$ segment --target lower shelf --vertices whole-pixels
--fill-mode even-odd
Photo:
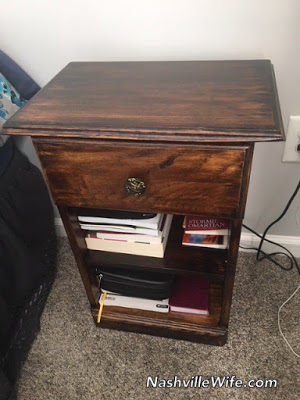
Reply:
[[[97,320],[98,308],[92,308],[92,314],[97,325],[104,328],[135,332],[153,335],[205,343],[217,345],[221,345],[225,344],[227,336],[227,328],[219,326],[221,311],[222,287],[216,283],[210,284],[209,305],[209,316],[202,316],[186,314],[172,313],[162,313],[117,307],[104,307],[100,324],[97,324]]]

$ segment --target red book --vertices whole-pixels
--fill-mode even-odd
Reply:
[[[209,293],[209,280],[193,276],[181,276],[176,279],[173,291],[170,297],[169,302],[170,310],[174,312],[188,313],[191,314],[205,315],[205,316],[209,315],[208,307]]]
[[[228,235],[229,228],[229,224],[227,219],[215,218],[205,218],[197,216],[187,215],[185,218],[183,227],[185,228],[185,233],[197,234],[220,235]]]

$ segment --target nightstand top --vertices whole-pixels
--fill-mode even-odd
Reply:
[[[282,140],[284,135],[272,64],[267,60],[246,60],[242,61],[191,61],[147,62],[71,62],[50,81],[37,95],[3,126],[4,133],[10,134],[49,137],[66,137],[89,138],[197,143],[202,142],[241,142]]]

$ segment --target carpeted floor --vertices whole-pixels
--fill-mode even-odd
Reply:
[[[228,345],[217,347],[168,339],[96,328],[89,313],[89,307],[74,259],[66,239],[60,239],[59,261],[57,277],[41,320],[41,329],[24,366],[18,385],[18,400],[71,400],[160,399],[231,399],[279,399],[300,400],[299,359],[291,353],[278,331],[277,320],[277,308],[288,298],[300,283],[299,275],[295,271],[285,272],[274,266],[267,261],[256,263],[254,254],[240,253],[232,307]],[[180,379],[188,379],[196,375],[207,377],[222,377],[234,375],[245,382],[251,379],[274,379],[278,381],[277,388],[170,388],[146,388],[147,376],[170,379],[176,376]],[[285,307],[282,312],[282,328],[295,350],[300,354],[300,290],[296,295]]]

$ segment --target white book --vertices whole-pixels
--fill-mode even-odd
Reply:
[[[135,226],[153,229],[157,229],[159,228],[162,217],[163,214],[157,214],[154,217],[145,219],[120,219],[100,217],[88,216],[83,216],[79,215],[78,218],[79,221],[82,222],[94,224],[105,224],[123,226]]]
[[[120,240],[130,242],[152,243],[161,243],[162,241],[162,232],[161,232],[156,236],[141,234],[131,233],[133,234],[127,233],[119,233],[103,231],[97,231],[96,234],[97,238],[103,239],[114,240]]]
[[[166,232],[165,227],[165,225],[167,221],[167,217],[168,216],[164,215],[161,227],[161,230],[159,230],[157,236],[155,236],[147,234],[142,234],[138,231],[130,233],[120,232],[101,231],[97,231],[96,234],[97,238],[112,240],[118,240],[131,242],[154,243],[161,243]],[[168,225],[167,228],[168,230]]]
[[[80,223],[80,226],[82,230],[100,231],[114,232],[121,233],[132,233],[148,235],[154,236],[158,236],[160,231],[158,230],[160,229],[154,229],[142,227],[135,226],[115,225],[94,224],[84,223]]]
[[[150,311],[163,312],[167,313],[169,310],[169,299],[157,300],[148,299],[131,297],[113,293],[107,293],[106,298],[104,302],[104,306],[115,306],[129,308],[144,310]],[[99,304],[101,301],[104,293],[102,293],[99,300]]]

